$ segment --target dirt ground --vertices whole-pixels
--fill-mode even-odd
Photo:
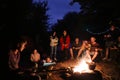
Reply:
[[[102,75],[102,80],[120,80],[120,65],[119,64],[114,62],[115,61],[99,61],[101,62],[96,62],[96,66],[94,70],[99,71]],[[63,69],[70,67],[72,67],[78,63],[76,60],[67,60],[69,61],[61,62],[57,63],[56,65],[52,66],[51,70],[54,70],[48,73],[48,75],[47,80],[74,80],[72,79],[66,78],[70,75],[64,75],[64,77],[60,75],[66,74],[64,73],[67,72]]]
[[[37,75],[34,75],[37,77],[35,78],[33,74],[33,77],[27,75],[23,75],[21,76],[25,76],[24,79],[16,79],[19,80],[27,80],[25,79],[29,80],[120,80],[120,64],[119,64],[114,61],[102,61],[102,60],[100,61],[95,63],[96,65],[96,66],[94,70],[95,71],[96,71],[100,73],[99,77],[98,75],[91,75],[90,73],[90,76],[86,75],[83,76],[79,75],[77,76],[81,79],[74,79],[74,75],[73,77],[74,74],[71,72],[71,68],[78,64],[79,62],[79,60],[70,60],[72,59],[62,62],[56,62],[56,64],[49,66],[40,68],[43,70],[38,70]],[[98,79],[101,77],[102,77],[102,79]],[[26,73],[29,74],[29,72]],[[94,77],[94,79],[91,78]],[[88,77],[90,78],[87,78]]]

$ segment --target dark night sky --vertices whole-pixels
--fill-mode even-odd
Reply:
[[[69,4],[71,0],[47,0],[48,2],[48,6],[49,10],[48,10],[47,14],[50,15],[49,25],[50,23],[51,25],[57,22],[57,19],[62,19],[65,14],[71,11],[74,12],[72,11],[79,12],[80,11],[80,7],[79,4],[76,3],[73,5],[72,6],[70,5]],[[42,0],[32,0],[35,2],[44,1]]]

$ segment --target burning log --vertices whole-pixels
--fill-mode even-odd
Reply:
[[[93,62],[86,62],[85,60],[81,60],[83,61],[80,61],[78,65],[74,67],[68,67],[68,71],[70,72],[71,76],[69,80],[103,80],[102,75],[99,71],[94,70],[96,66],[97,65]]]
[[[88,71],[84,71],[80,73],[81,72],[74,72],[74,67],[67,67],[69,68],[65,68],[61,71],[63,72],[61,73],[63,78],[66,80],[103,80],[102,75],[99,71],[95,70],[91,70],[87,72]],[[93,68],[92,67],[92,69],[93,69]]]
[[[87,73],[82,73],[76,72],[72,74],[71,79],[72,80],[103,80],[102,75],[99,71],[95,71],[95,69],[93,72],[89,73],[85,72]]]

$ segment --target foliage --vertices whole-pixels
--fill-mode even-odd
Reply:
[[[89,35],[85,32],[85,20],[84,16],[78,13],[74,12],[70,12],[64,16],[63,20],[58,20],[58,22],[53,26],[53,30],[56,30],[60,37],[62,35],[62,31],[65,29],[68,30],[69,35],[70,33],[71,39],[73,41],[75,37],[81,37],[79,38],[84,39],[88,37]],[[88,35],[88,36],[84,36],[84,35]]]
[[[28,36],[34,40],[36,41],[36,37],[38,37],[39,37],[39,39],[37,38],[38,43],[39,42],[41,41],[45,41],[48,36],[47,30],[48,24],[47,20],[49,19],[47,14],[46,13],[48,9],[47,6],[47,1],[45,1],[33,4],[32,1],[33,0],[11,0],[13,1],[6,0],[2,0],[2,4],[1,2],[0,7],[2,10],[2,14],[0,14],[0,15],[2,18],[1,17],[1,21],[5,21],[0,25],[0,28],[2,36],[2,40],[9,42],[9,41],[14,39],[15,37],[22,36]],[[5,34],[5,37],[2,35]],[[42,43],[44,42],[40,42]],[[4,10],[5,9],[7,10]]]
[[[85,15],[89,15],[85,17],[87,17],[91,15],[93,15],[94,18],[89,18],[92,20],[93,20],[94,25],[96,23],[101,24],[106,26],[111,20],[114,21],[116,19],[120,17],[119,15],[120,13],[119,9],[120,5],[119,4],[119,0],[72,0],[70,4],[72,5],[73,4],[76,2],[80,4],[81,6],[81,14]]]
[[[98,32],[102,32],[109,28],[111,24],[113,24],[117,26],[119,26],[120,22],[119,23],[120,19],[119,13],[120,14],[119,8],[119,4],[118,0],[109,0],[111,1],[105,0],[104,1],[98,0],[72,0],[70,4],[71,6],[75,3],[79,3],[80,7],[80,11],[79,13],[71,12],[67,13],[62,20],[58,20],[58,21],[53,27],[54,30],[55,28],[57,32],[58,31],[59,34],[61,34],[63,29],[65,28],[68,29],[68,30],[73,38],[74,40],[74,37],[79,36],[83,38],[91,35],[93,35],[89,33],[89,35],[86,30],[88,29],[92,31],[97,33]],[[86,35],[88,36],[83,36]]]

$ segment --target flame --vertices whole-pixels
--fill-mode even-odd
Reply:
[[[85,55],[84,58],[82,58],[78,65],[73,68],[73,72],[77,72],[82,73],[87,72],[91,72],[93,71],[89,69],[89,65],[85,62],[92,62],[91,58],[90,57]]]

